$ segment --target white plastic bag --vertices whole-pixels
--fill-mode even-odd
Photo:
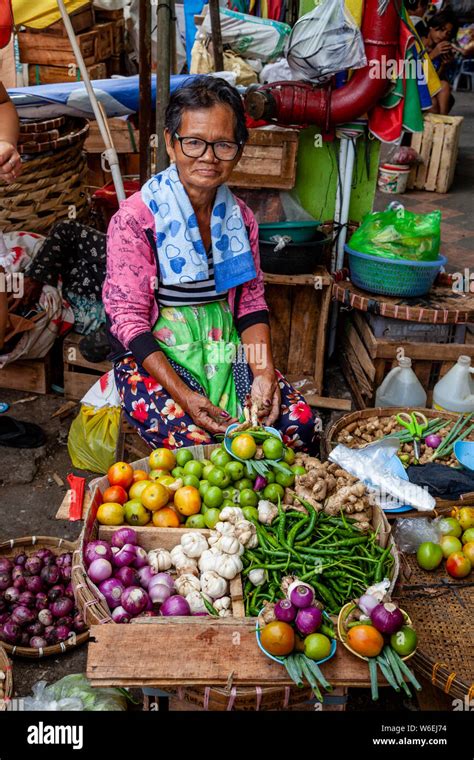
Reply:
[[[315,9],[301,17],[294,26],[287,44],[286,55],[290,68],[300,78],[316,82],[323,82],[339,71],[361,68],[367,64],[362,36],[360,30],[345,7],[344,0],[325,0]]]
[[[438,543],[440,535],[435,522],[428,518],[421,518],[404,518],[396,520],[393,535],[399,549],[403,552],[410,554],[416,553],[417,550],[421,543],[426,542]]]
[[[277,58],[283,54],[286,41],[291,30],[289,25],[269,19],[264,19],[250,15],[236,12],[220,7],[220,16],[222,43],[229,46],[235,53],[244,58],[255,58],[266,62]],[[209,12],[205,17],[198,35],[199,40],[203,35],[211,36],[211,21]]]

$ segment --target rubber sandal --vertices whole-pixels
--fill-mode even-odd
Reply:
[[[46,441],[46,436],[42,428],[35,424],[18,420],[7,415],[2,415],[0,418],[0,446],[15,448],[37,448],[43,445]]]

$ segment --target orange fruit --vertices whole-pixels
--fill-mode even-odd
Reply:
[[[201,510],[201,497],[199,491],[193,486],[184,486],[175,491],[174,503],[178,511],[185,516],[196,514]]]
[[[168,507],[164,507],[159,510],[154,512],[152,516],[152,522],[153,526],[162,528],[173,527],[179,527],[180,523],[179,517],[174,510]]]
[[[260,637],[261,643],[266,651],[275,656],[284,656],[290,654],[293,650],[295,646],[295,634],[293,628],[287,623],[279,621],[272,621],[265,626],[261,632]]]
[[[176,458],[173,452],[166,448],[158,448],[149,454],[149,463],[151,469],[164,469],[169,471],[176,467]]]
[[[347,643],[357,653],[365,657],[375,657],[379,655],[384,645],[384,640],[382,635],[374,626],[361,624],[350,628],[347,635]]]
[[[105,525],[111,525],[115,526],[122,525],[124,522],[125,510],[122,504],[118,503],[106,502],[99,506],[97,513],[97,519],[100,524]]]
[[[148,479],[148,474],[145,470],[141,469],[138,469],[133,471],[133,482],[135,482]]]
[[[152,480],[140,480],[132,484],[129,490],[129,499],[140,499],[143,492],[148,486],[152,484]]]
[[[129,498],[125,489],[121,486],[116,485],[108,487],[104,492],[103,497],[103,502],[107,502],[114,503],[124,504]]]
[[[151,511],[159,510],[167,504],[169,500],[169,493],[167,488],[162,483],[155,482],[147,486],[141,494],[140,499],[142,505]]]
[[[115,462],[108,470],[107,475],[110,485],[117,485],[121,486],[125,489],[128,489],[133,480],[133,469],[131,465],[124,462]]]
[[[232,440],[231,449],[232,453],[240,459],[251,459],[255,455],[257,448],[255,441],[249,434],[244,433],[239,435],[238,435]]]

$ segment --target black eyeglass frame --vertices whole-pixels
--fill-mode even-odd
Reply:
[[[221,140],[213,141],[207,141],[201,138],[190,136],[180,136],[176,131],[174,134],[174,138],[178,140],[183,154],[192,158],[199,158],[206,154],[209,145],[212,147],[213,153],[215,158],[220,161],[233,161],[236,157],[243,144],[232,141]],[[193,139],[202,142],[204,145],[203,151],[198,155],[191,155],[185,152],[183,145],[183,141],[187,139]],[[225,142],[236,146],[236,152],[232,158],[220,158],[216,153],[215,145]]]

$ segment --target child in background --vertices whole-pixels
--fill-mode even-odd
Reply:
[[[445,76],[445,67],[454,60],[454,51],[451,42],[457,31],[458,23],[455,15],[451,8],[447,8],[429,19],[427,23],[428,35],[422,39],[430,58],[441,80],[442,88],[433,98],[432,112],[444,115],[449,113],[454,103],[454,99],[451,93],[451,87]]]

